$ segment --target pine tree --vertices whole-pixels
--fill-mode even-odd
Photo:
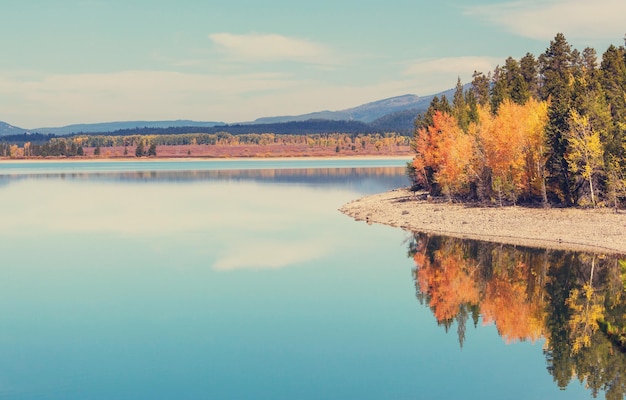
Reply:
[[[156,148],[156,144],[154,143],[152,143],[149,148],[148,151],[147,155],[156,157],[157,155]]]
[[[453,98],[452,110],[452,114],[456,119],[459,126],[463,131],[467,131],[469,124],[469,110],[465,101],[465,97],[462,82],[458,76],[455,92]]]
[[[491,111],[494,115],[497,114],[498,109],[501,103],[508,98],[508,94],[507,85],[503,69],[496,65],[493,75],[492,79],[493,83],[492,84],[490,93],[491,97]]]
[[[471,91],[474,95],[477,104],[484,106],[488,104],[490,100],[489,96],[490,86],[490,77],[485,75],[481,72],[474,71],[473,76]]]
[[[520,71],[526,83],[527,89],[530,95],[537,98],[539,97],[538,69],[538,63],[535,58],[533,54],[527,53],[520,61]]]
[[[611,127],[607,144],[609,153],[621,159],[626,156],[626,67],[626,50],[622,47],[618,48],[611,45],[603,55],[599,73],[601,85],[605,93],[613,121],[613,126]]]
[[[135,156],[138,157],[142,157],[145,153],[144,145],[142,140],[139,140],[138,144],[135,151]]]
[[[505,68],[504,66],[505,73],[507,97],[514,101],[514,102],[523,106],[530,97],[530,93],[528,89],[528,86],[521,71],[519,63],[511,57],[508,57],[505,63]]]
[[[548,171],[548,182],[552,187],[550,191],[556,194],[558,199],[568,205],[572,205],[572,193],[569,166],[564,156],[568,145],[565,135],[569,130],[569,119],[572,95],[570,83],[571,73],[571,47],[567,42],[563,34],[558,33],[546,51],[541,56],[539,61],[542,78],[541,99],[550,101],[549,116],[549,121],[546,129],[550,155],[546,166]]]

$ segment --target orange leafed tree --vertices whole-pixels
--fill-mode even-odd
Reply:
[[[450,199],[456,194],[462,193],[466,190],[470,180],[470,168],[472,155],[474,151],[474,141],[472,136],[465,133],[459,126],[455,118],[444,112],[437,111],[433,116],[433,124],[426,129],[421,127],[417,133],[416,143],[417,153],[413,161],[413,165],[416,171],[418,182],[432,189],[435,184]]]
[[[522,106],[506,99],[500,106],[495,117],[485,106],[478,109],[479,123],[472,128],[477,137],[479,153],[477,169],[487,168],[491,171],[492,187],[498,195],[501,205],[504,198],[514,201],[523,193],[530,195],[537,194],[537,187],[542,188],[545,195],[545,186],[541,186],[543,181],[545,161],[545,141],[544,130],[547,119],[547,103],[531,99]]]

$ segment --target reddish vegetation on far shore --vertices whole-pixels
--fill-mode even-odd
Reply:
[[[354,150],[350,148],[340,148],[338,152],[335,147],[324,146],[290,145],[277,144],[269,145],[199,145],[177,145],[157,146],[157,158],[240,158],[253,157],[257,158],[276,157],[330,157],[339,156],[343,157],[356,156],[408,156],[412,154],[410,146],[383,146],[378,149],[374,145]],[[85,155],[81,157],[72,157],[82,159],[135,158],[135,147],[126,147],[126,156],[124,146],[115,146],[113,147],[101,147],[101,156],[94,156],[94,147],[88,147],[84,148]]]

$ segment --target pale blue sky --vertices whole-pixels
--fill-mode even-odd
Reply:
[[[622,45],[626,27],[622,20],[626,12],[625,0],[447,1],[402,0],[374,1],[320,0],[306,3],[283,0],[250,1],[142,0],[3,0],[0,9],[0,120],[25,128],[109,121],[187,119],[210,121],[240,122],[266,116],[302,114],[315,111],[344,109],[391,96],[406,94],[427,95],[453,87],[458,76],[467,83],[475,69],[486,73],[509,56],[520,58],[526,53],[541,54],[558,31],[564,33],[570,44],[579,49],[592,45],[600,56],[610,44]]]

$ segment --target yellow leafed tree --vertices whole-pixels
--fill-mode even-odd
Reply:
[[[581,177],[586,180],[589,186],[591,202],[595,208],[596,202],[595,190],[593,182],[595,174],[601,172],[603,167],[603,150],[600,138],[600,132],[592,128],[588,116],[580,115],[576,110],[572,110],[570,114],[570,129],[567,133],[568,147],[565,157],[572,172],[576,173],[580,173]]]

